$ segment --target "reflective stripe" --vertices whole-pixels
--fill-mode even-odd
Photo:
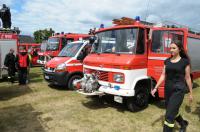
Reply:
[[[180,115],[180,111],[176,116],[176,118]]]
[[[148,57],[148,59],[153,60],[165,60],[169,57]]]
[[[168,123],[167,121],[163,121],[165,122],[163,123],[169,127],[174,127],[174,124]]]
[[[66,64],[66,66],[79,66],[84,64],[81,63],[76,63],[72,64]]]

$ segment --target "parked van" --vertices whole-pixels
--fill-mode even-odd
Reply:
[[[60,34],[56,34],[48,38],[46,45],[46,47],[45,51],[44,51],[40,54],[39,55],[39,59],[38,57],[37,63],[43,65],[48,61],[53,58],[57,56],[64,47],[69,43],[74,41],[83,40],[88,40],[91,35],[86,34],[74,33],[65,33],[67,34],[62,33]]]
[[[67,88],[72,89],[73,89],[73,85],[72,85],[74,80],[81,79],[83,76],[83,65],[82,63],[84,58],[88,55],[90,51],[92,46],[89,42],[90,41],[76,41],[68,44],[64,47],[58,55],[59,56],[55,57],[46,63],[43,71],[45,80],[52,84],[58,85],[61,86],[67,86]]]

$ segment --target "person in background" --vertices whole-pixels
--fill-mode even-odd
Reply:
[[[2,7],[0,10],[0,18],[2,19],[3,27],[3,28],[8,29],[12,28],[11,27],[11,16],[10,9],[11,8],[7,7],[4,3]]]
[[[16,73],[15,64],[15,60],[14,49],[11,48],[9,52],[6,56],[4,61],[4,65],[7,67],[8,71],[8,80],[12,83],[14,83],[15,71]]]
[[[16,66],[18,71],[19,79],[19,85],[23,85],[27,83],[27,78],[29,63],[30,62],[29,57],[27,51],[23,48],[21,47],[19,51],[19,53],[16,57]]]
[[[30,51],[28,51],[27,55],[28,53],[29,63],[27,69],[27,78],[26,82],[27,84],[30,80],[30,75],[29,77],[30,69],[32,66],[32,51],[34,49],[30,48],[33,49]]]
[[[188,125],[188,121],[184,120],[180,113],[179,114],[179,109],[183,101],[185,92],[188,87],[190,92],[189,96],[189,100],[191,103],[193,99],[192,92],[192,84],[190,74],[190,62],[189,58],[185,52],[182,44],[178,41],[175,41],[170,44],[170,47],[171,57],[165,60],[164,63],[164,68],[159,80],[158,81],[155,87],[151,92],[152,96],[155,96],[155,92],[156,92],[163,81],[165,80],[165,95],[166,111],[164,125],[163,132],[172,132],[174,127],[174,122],[176,121],[179,123],[180,127],[180,132],[185,132]]]

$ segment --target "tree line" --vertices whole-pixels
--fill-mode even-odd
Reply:
[[[35,42],[37,43],[41,43],[43,40],[47,40],[50,36],[53,36],[51,35],[55,33],[55,31],[51,28],[49,29],[38,30],[33,33]]]

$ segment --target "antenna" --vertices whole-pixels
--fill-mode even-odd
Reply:
[[[147,6],[146,11],[145,20],[146,22],[147,17],[149,13],[148,14],[149,10],[150,0],[147,0]]]

